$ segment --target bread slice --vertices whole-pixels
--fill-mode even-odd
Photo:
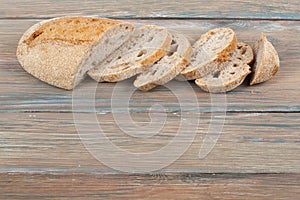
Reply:
[[[190,43],[187,38],[183,35],[175,33],[172,33],[172,42],[169,50],[167,54],[160,60],[149,68],[149,70],[139,75],[134,82],[134,86],[140,89],[140,90],[147,91],[157,86],[158,85],[162,85],[168,82],[178,75],[182,70],[186,67],[190,60],[190,54],[192,49]]]
[[[230,55],[230,59],[228,61],[221,63],[216,67],[214,67],[214,70],[204,77],[195,80],[195,82],[202,90],[213,93],[219,93],[226,92],[232,90],[238,86],[243,82],[247,75],[251,73],[249,64],[253,61],[253,53],[252,49],[249,45],[242,43],[238,43],[237,47],[234,52]]]
[[[250,85],[252,85],[264,82],[270,79],[277,73],[280,63],[278,54],[274,47],[267,39],[265,34],[261,33],[260,39],[256,42],[253,48],[255,57],[255,62],[252,68],[252,74],[250,80]]]
[[[218,28],[211,30],[201,36],[199,40],[194,44],[191,56],[191,62],[187,68],[180,73],[185,77],[186,80],[193,80],[204,76],[213,71],[215,66],[218,66],[218,62],[223,62],[229,59],[229,54],[236,48],[237,42],[236,36],[233,30],[229,28]]]
[[[127,40],[134,30],[133,24],[116,20],[102,18],[82,17],[63,17],[44,21],[34,25],[25,32],[18,43],[17,54],[18,59],[22,67],[29,73],[39,79],[51,85],[69,90],[73,89],[84,77],[86,73],[93,65],[101,61],[118,48]]]
[[[166,28],[158,26],[151,25],[147,25],[140,28],[136,30],[134,34],[128,41],[101,63],[88,72],[88,75],[95,80],[99,82],[115,82],[123,80],[131,77],[135,75],[143,72],[148,69],[151,65],[163,57],[169,48],[171,43],[171,37]]]

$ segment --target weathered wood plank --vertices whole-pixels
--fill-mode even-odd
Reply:
[[[252,44],[256,39],[261,31],[264,31],[275,46],[279,53],[281,61],[281,67],[276,77],[269,82],[252,87],[244,85],[227,94],[227,111],[274,112],[300,112],[300,91],[296,86],[299,80],[300,72],[299,64],[300,62],[300,22],[296,21],[251,21],[225,20],[129,20],[138,26],[145,24],[152,24],[163,25],[183,33],[193,41],[202,33],[212,28],[221,26],[230,27],[236,31],[239,39]],[[38,112],[42,111],[65,112],[72,112],[72,92],[61,90],[47,85],[33,78],[21,69],[16,59],[15,53],[17,43],[23,32],[38,20],[0,20],[0,85],[1,97],[0,112]],[[167,89],[163,87],[159,87],[152,92],[146,93],[137,91],[131,99],[131,105],[130,109],[134,111],[143,111],[148,110],[151,105],[155,103],[163,103],[169,112],[174,112],[180,110],[176,97]],[[96,109],[101,112],[111,111],[111,98],[121,103],[128,99],[129,91],[133,87],[130,81],[129,83],[121,83],[117,85],[108,83],[103,84],[99,84],[96,95]],[[190,82],[197,96],[201,111],[208,112],[217,108],[212,108],[210,95],[201,91],[196,85]],[[90,90],[96,84],[88,78],[80,87]],[[186,103],[184,109],[191,110],[196,106],[192,103]],[[114,89],[118,90],[118,96],[112,97],[112,92]]]
[[[12,1],[2,1],[0,4],[0,18],[12,18],[16,17],[21,18],[42,18],[55,17],[63,15],[94,15],[104,17],[131,18],[151,17],[200,18],[233,18],[278,19],[300,19],[300,9],[298,0],[290,0],[287,2],[276,0],[265,1],[253,0],[252,1],[246,0],[234,1],[218,0],[208,1],[190,0],[183,3],[175,0],[162,1],[152,0],[144,1],[122,0],[115,1],[103,0],[88,0],[82,1],[78,0],[74,1],[32,0],[16,0]]]
[[[15,173],[17,174],[0,174],[0,198],[3,199],[95,199],[103,198],[108,199],[231,199],[259,199],[284,199],[295,200],[299,198],[300,192],[300,174],[259,174],[255,175],[243,174],[226,174],[204,175],[189,174],[141,176],[129,175],[84,175],[86,174],[68,175],[30,174]]]
[[[106,137],[118,147],[126,151],[130,155],[115,161],[121,152],[110,147],[109,157],[112,161],[107,168],[103,165],[106,161],[102,160],[103,152],[106,152],[106,143],[96,138],[91,142],[96,146],[84,146],[86,135],[77,133],[72,113],[30,113],[26,114],[2,113],[0,117],[0,173],[11,172],[25,172],[32,173],[36,172],[63,173],[120,173],[108,167],[118,167],[131,168],[133,163],[128,162],[131,155],[130,152],[141,153],[157,151],[169,144],[178,133],[182,137],[177,147],[158,156],[156,162],[149,161],[145,163],[149,168],[165,162],[166,158],[172,157],[179,152],[181,147],[186,145],[188,149],[179,159],[162,169],[160,173],[269,173],[300,173],[300,145],[300,113],[272,113],[232,114],[227,114],[224,127],[218,141],[208,156],[203,159],[199,159],[199,152],[208,130],[209,124],[215,124],[222,123],[222,117],[213,115],[214,121],[211,120],[212,114],[201,114],[200,122],[196,129],[196,135],[191,146],[188,141],[190,133],[183,137],[181,131],[177,133],[180,127],[180,123],[185,120],[193,120],[193,116],[184,116],[179,113],[171,113],[166,116],[166,122],[159,133],[149,138],[141,138],[143,131],[143,127],[149,123],[149,113],[131,113],[131,117],[140,127],[134,129],[136,136],[131,136],[129,130],[122,122],[126,122],[130,128],[128,116],[120,114],[118,119],[110,113],[97,115],[97,119]],[[85,129],[89,134],[101,132],[93,122],[91,114],[81,114],[86,121]],[[156,115],[156,119],[164,121],[163,115]],[[101,157],[99,162],[89,152]],[[160,130],[158,122],[151,127]],[[193,131],[193,127],[188,127],[189,132]],[[85,122],[77,122],[77,126]],[[141,163],[136,161],[134,166]]]

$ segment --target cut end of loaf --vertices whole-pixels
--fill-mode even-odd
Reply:
[[[254,65],[252,67],[252,74],[250,78],[250,85],[253,85],[265,82],[275,76],[275,75],[278,71],[280,63],[278,54],[274,46],[267,39],[266,34],[262,33],[259,39],[255,44],[253,50],[254,48],[255,61]]]

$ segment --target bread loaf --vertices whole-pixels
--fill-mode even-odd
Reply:
[[[29,73],[39,79],[51,85],[69,90],[73,89],[84,77],[87,71],[94,65],[100,62],[124,43],[134,31],[134,26],[130,23],[109,19],[86,17],[62,17],[49,20],[46,20],[34,25],[25,32],[19,42],[17,50],[17,57],[22,67]]]

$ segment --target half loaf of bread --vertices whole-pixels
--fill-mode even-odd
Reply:
[[[43,21],[34,25],[26,31],[19,41],[17,52],[18,59],[22,67],[29,73],[39,79],[51,85],[69,90],[73,89],[85,76],[86,72],[94,65],[100,62],[124,43],[134,31],[134,26],[130,23],[114,20],[102,18],[82,17],[62,17]]]

